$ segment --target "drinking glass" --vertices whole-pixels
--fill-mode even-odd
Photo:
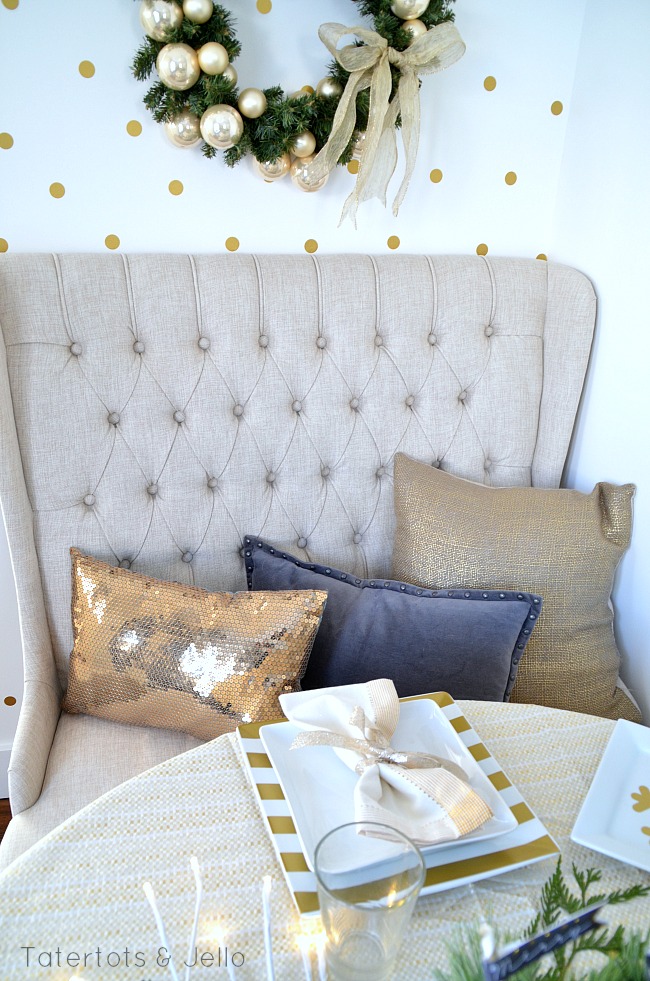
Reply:
[[[326,937],[326,957],[329,977],[334,981],[384,981],[391,976],[403,937],[425,877],[425,865],[420,850],[408,837],[387,825],[371,822],[352,822],[332,830],[320,841],[315,850],[314,863],[322,921]]]

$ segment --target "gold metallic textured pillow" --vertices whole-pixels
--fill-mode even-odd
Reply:
[[[212,593],[196,587],[159,580],[109,565],[72,549],[72,610],[74,639],[64,711],[82,713],[126,723],[178,730],[208,740],[250,721],[282,718],[278,695],[298,690],[327,599],[327,592],[312,590]]]
[[[521,662],[511,699],[610,717],[642,721],[637,708],[617,685],[620,658],[614,639],[610,596],[616,568],[631,539],[633,485],[597,484],[589,495],[574,490],[521,487],[494,488],[459,478],[397,453],[395,464],[395,500],[396,522],[392,577],[429,588],[519,589],[541,594],[545,604]]]

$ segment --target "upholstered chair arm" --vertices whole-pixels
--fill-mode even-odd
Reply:
[[[32,806],[40,796],[50,752],[60,713],[60,693],[57,687],[43,681],[25,681],[22,705],[17,730],[12,749],[8,771],[9,790],[11,809],[14,816]]]
[[[0,495],[1,514],[7,533],[16,588],[23,654],[24,682],[23,700],[8,771],[10,803],[14,815],[33,805],[40,795],[50,752],[60,713],[61,691],[54,658],[43,593],[41,575],[34,537],[34,513],[25,481],[24,466],[13,418],[13,397],[7,367],[7,356],[3,333],[7,328],[3,321],[0,333]]]

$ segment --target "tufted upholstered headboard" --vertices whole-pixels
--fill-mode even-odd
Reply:
[[[505,258],[341,255],[337,256],[11,255],[0,256],[0,321],[7,355],[1,359],[1,495],[18,589],[28,679],[43,672],[36,653],[52,643],[60,683],[64,683],[71,641],[69,547],[164,578],[229,590],[246,588],[240,551],[243,534],[252,532],[295,552],[365,576],[388,574],[392,546],[392,460],[397,449],[465,477],[497,485],[559,485],[591,346],[596,300],[589,280],[573,269],[541,261]]]

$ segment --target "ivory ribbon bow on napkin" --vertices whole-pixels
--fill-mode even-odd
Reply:
[[[304,729],[293,741],[292,749],[314,746],[331,746],[342,760],[359,774],[354,793],[355,820],[383,823],[395,828],[419,844],[426,845],[458,838],[476,829],[492,817],[490,806],[471,788],[463,769],[453,762],[437,756],[391,747],[391,741],[399,719],[400,705],[393,681],[382,679],[363,684],[281,695],[280,704],[289,721]]]

